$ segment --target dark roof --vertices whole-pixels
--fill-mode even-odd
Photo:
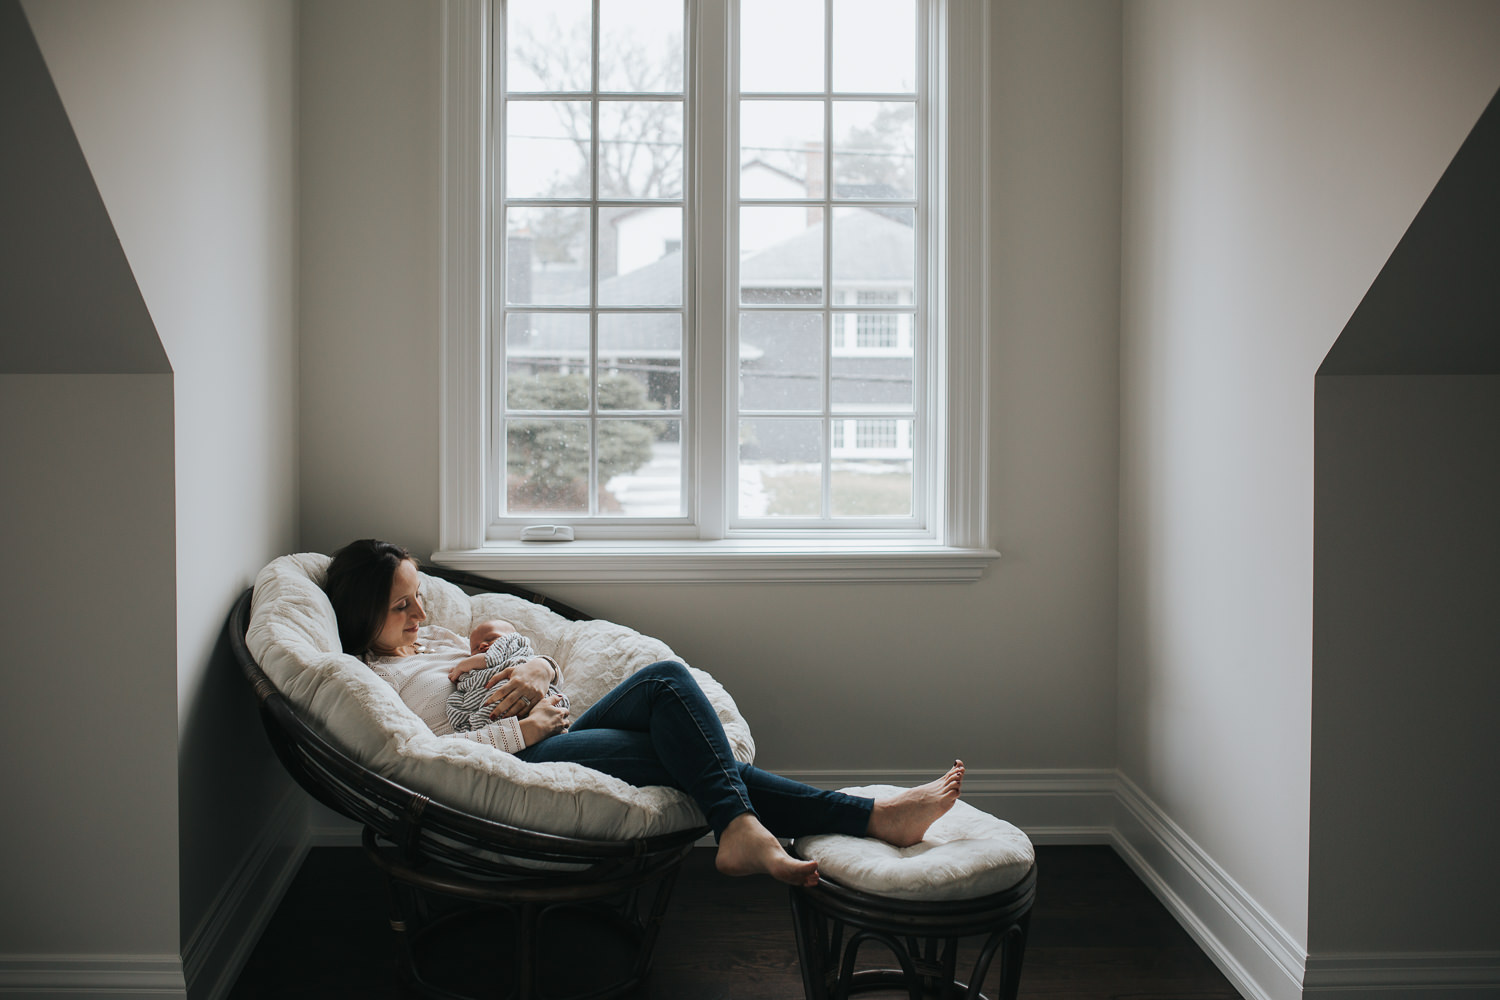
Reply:
[[[911,226],[894,220],[879,212],[865,209],[845,210],[835,209],[833,260],[834,280],[848,282],[911,283],[913,279],[914,255],[914,234]],[[765,248],[740,261],[741,284],[757,287],[772,287],[806,283],[806,276],[821,274],[824,225],[818,223],[789,239]]]

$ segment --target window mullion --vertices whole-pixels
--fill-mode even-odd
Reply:
[[[685,348],[691,353],[687,368],[693,376],[683,391],[685,412],[691,412],[692,451],[688,475],[693,486],[692,511],[701,539],[719,539],[725,537],[737,458],[737,420],[733,416],[736,382],[737,309],[733,208],[737,191],[731,167],[735,138],[732,83],[739,63],[732,29],[738,7],[728,2],[689,2],[689,45],[688,131],[690,224],[696,228],[695,252],[686,264],[692,289]]]
[[[592,0],[590,26],[589,118],[590,122],[590,240],[588,267],[588,345],[585,369],[589,389],[587,403],[588,456],[587,485],[587,511],[590,516],[598,516],[598,501],[601,485],[599,478],[599,460],[598,309],[600,223],[601,215],[599,203],[600,192],[601,148],[599,131],[600,123],[600,0]]]
[[[832,518],[832,349],[834,284],[831,247],[833,226],[833,172],[832,115],[833,31],[832,0],[824,0],[824,62],[822,187],[823,197],[823,267],[824,283],[823,306],[825,334],[823,348],[823,387],[821,517],[826,521]]]

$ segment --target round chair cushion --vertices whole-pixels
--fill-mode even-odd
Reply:
[[[245,643],[261,668],[305,720],[366,768],[455,808],[524,829],[576,838],[624,840],[678,831],[704,824],[702,813],[684,792],[661,786],[639,787],[573,762],[530,763],[459,734],[435,735],[383,680],[358,659],[343,653],[331,604],[322,589],[330,556],[303,552],[274,560],[257,577]],[[421,574],[419,594],[430,621],[466,636],[477,622],[503,617],[532,639],[537,652],[552,656],[560,666],[575,718],[632,672],[659,660],[680,659],[664,642],[604,620],[569,621],[540,605],[507,594],[472,594],[438,577]],[[754,741],[732,698],[711,675],[688,667],[715,709],[737,760],[754,761]]]
[[[960,800],[930,827],[921,843],[902,849],[876,839],[832,834],[797,837],[793,849],[803,857],[818,862],[819,873],[846,887],[874,895],[905,900],[938,901],[976,898],[1004,891],[1019,883],[1034,862],[1034,848],[1023,831]],[[840,789],[847,794],[880,799],[904,790],[892,785],[872,785]]]

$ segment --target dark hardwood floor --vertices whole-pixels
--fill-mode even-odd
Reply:
[[[1021,997],[1054,1000],[1238,1000],[1238,993],[1110,847],[1038,847],[1038,891],[1021,982]],[[315,848],[310,854],[230,993],[231,1000],[268,1000],[272,998],[396,998],[394,934],[388,927],[384,888],[377,873],[358,848]],[[711,849],[696,849],[685,865],[663,928],[646,996],[651,1000],[798,1000],[802,993],[786,888],[766,878],[728,879],[713,871]],[[994,997],[994,982],[986,981],[986,993]]]

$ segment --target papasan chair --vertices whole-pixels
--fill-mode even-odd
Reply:
[[[362,825],[364,850],[387,880],[404,986],[426,997],[603,998],[627,995],[643,983],[679,866],[708,827],[692,799],[674,788],[634,786],[578,764],[523,762],[494,748],[455,736],[437,736],[361,661],[342,652],[332,608],[321,587],[330,559],[325,554],[300,554],[281,557],[266,567],[232,611],[230,632],[237,660],[254,686],[265,728],[277,755],[297,782],[318,801]],[[679,659],[664,643],[520,588],[469,574],[424,566],[419,591],[430,621],[466,635],[475,622],[505,617],[561,665],[573,711],[580,714],[629,673],[661,659]],[[732,699],[710,674],[690,668],[725,726],[736,758],[753,761],[754,742]],[[484,949],[463,948],[463,934],[484,930]]]

